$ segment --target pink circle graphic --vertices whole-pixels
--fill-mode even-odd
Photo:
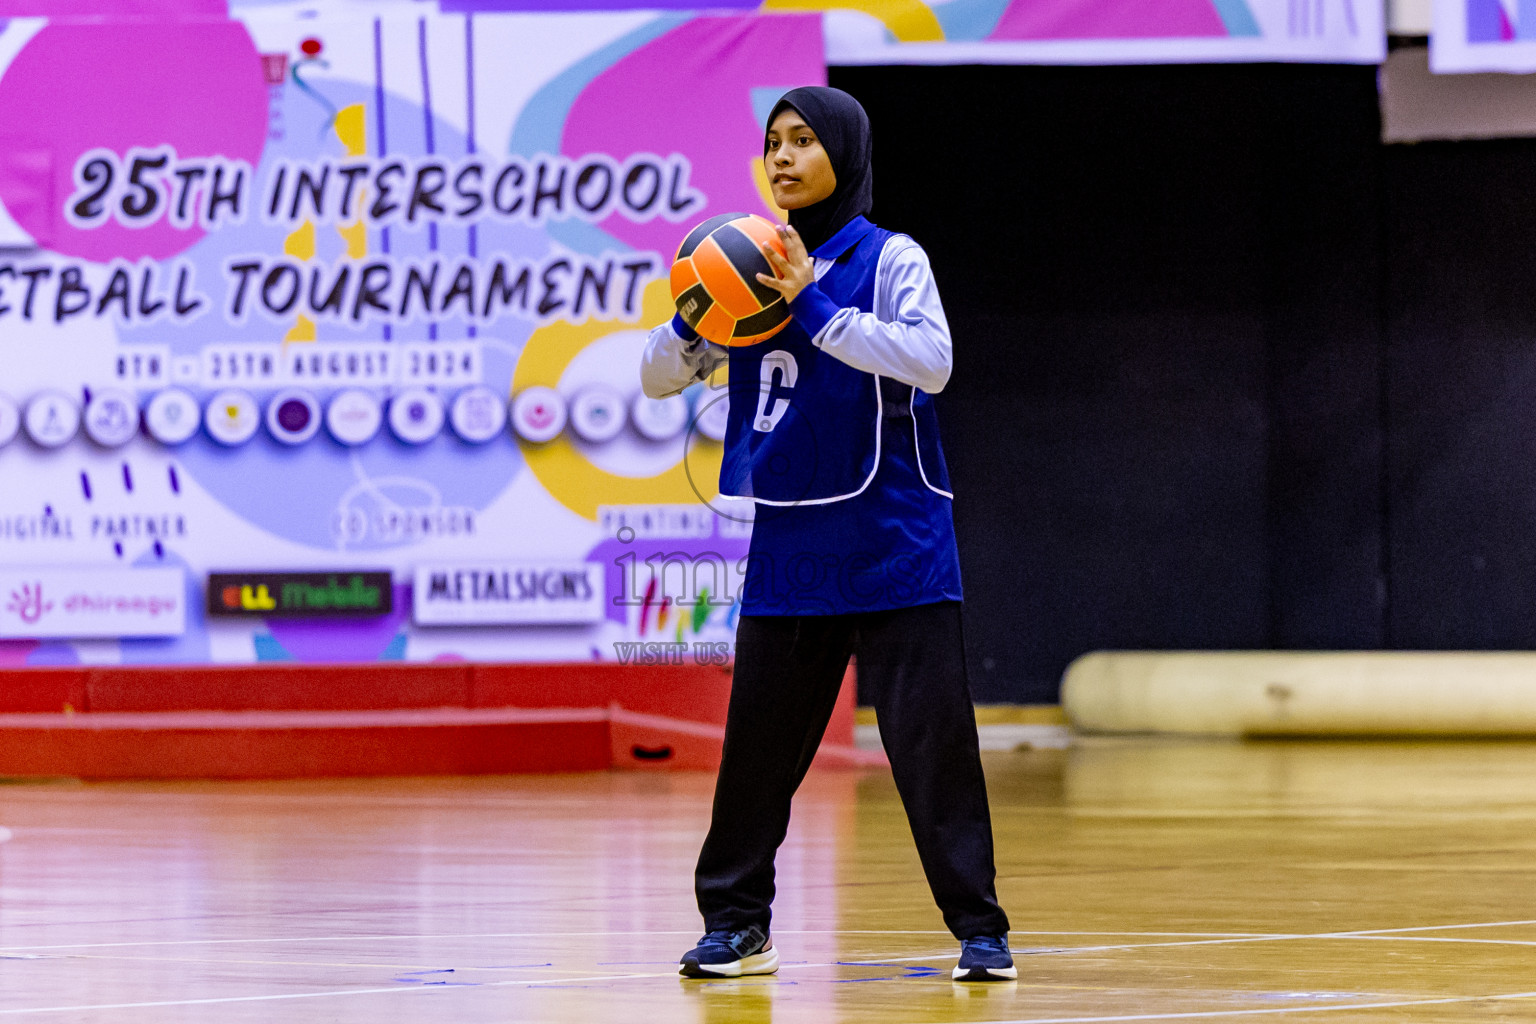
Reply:
[[[697,210],[681,224],[658,218],[638,224],[617,213],[607,218],[600,227],[627,244],[671,255],[689,228],[712,212],[739,209],[761,211],[764,205],[753,179],[753,163],[761,158],[764,132],[752,105],[753,88],[824,84],[826,80],[818,24],[794,17],[697,17],[626,55],[594,79],[571,106],[562,141],[563,153],[572,156],[605,151],[620,159],[632,153],[687,154],[692,160],[690,186],[708,198],[708,208]]]
[[[0,77],[0,134],[15,159],[0,158],[0,198],[16,221],[45,247],[62,254],[102,262],[115,258],[164,258],[182,252],[203,237],[200,227],[174,228],[164,216],[143,228],[129,228],[110,218],[94,229],[74,226],[65,219],[63,209],[75,191],[74,167],[81,154],[98,147],[123,155],[131,148],[171,146],[180,158],[220,156],[258,164],[267,129],[268,98],[257,51],[245,27],[237,22],[50,24],[29,41]],[[46,180],[38,181],[37,156],[47,155]],[[247,180],[247,208],[255,205],[255,181]]]
[[[1228,31],[1212,0],[1057,0],[1053,3],[1012,2],[1000,19],[990,38],[996,40],[1060,39],[1111,39],[1224,37]]]

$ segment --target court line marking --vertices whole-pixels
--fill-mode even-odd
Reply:
[[[1192,932],[1170,931],[1100,930],[1095,931],[1031,930],[1011,929],[1008,934],[1012,936],[1040,935],[1045,936],[1067,935],[1076,936],[1174,936],[1220,938],[1253,937],[1274,934],[1258,932]],[[773,935],[816,935],[821,934],[844,935],[870,934],[879,935],[935,935],[950,936],[950,931],[942,929],[916,930],[890,929],[774,929]]]
[[[401,964],[356,962],[306,961],[279,961],[211,958],[207,957],[141,956],[105,954],[45,954],[38,959],[150,962],[155,963],[193,963],[215,965],[240,965],[255,966],[372,968],[394,970],[428,967],[424,963]],[[807,963],[785,964],[784,968],[814,966],[877,966],[896,963],[951,959],[956,955],[952,950],[931,955],[838,961],[828,964]],[[869,929],[840,931],[818,930],[791,930],[775,934],[819,935],[896,934],[948,935],[948,931],[930,930],[880,930]],[[1261,933],[1175,933],[1153,932],[1146,933],[1106,932],[1015,932],[1021,935],[1096,935],[1101,934],[1124,935],[1195,935],[1220,934],[1235,937],[1251,936]],[[571,970],[551,964],[519,966],[515,968],[472,966],[455,967],[450,970],[463,973],[538,969]],[[1044,953],[1072,952],[1072,950],[1051,950]],[[231,942],[247,942],[264,940],[225,940]],[[561,978],[559,980],[578,981],[582,978]],[[664,932],[648,932],[644,934],[669,934]],[[671,976],[670,971],[659,976]],[[1146,947],[1160,944],[1141,944]],[[1481,940],[1495,943],[1499,940]]]
[[[1436,937],[1411,935],[1378,935],[1359,933],[1325,933],[1315,934],[1300,933],[1293,935],[1272,935],[1261,938],[1246,938],[1205,942],[1169,943],[1150,943],[1116,946],[1078,947],[1065,947],[1058,949],[1026,950],[1014,949],[1014,953],[1020,955],[1062,955],[1083,952],[1126,950],[1239,942],[1296,939],[1357,939],[1369,941],[1433,942],[1527,946],[1536,946],[1536,941]],[[877,966],[913,961],[954,958],[954,952],[933,955],[838,961],[836,966]]]
[[[1525,992],[1344,1004],[1317,1004],[1302,1006],[1081,1017],[1021,1018],[976,1022],[980,1024],[1110,1024],[1117,1022],[1195,1019],[1393,1008],[1430,1005],[1446,1005],[1485,1001],[1509,1001],[1536,999],[1536,991]],[[0,1015],[220,1004],[410,992],[446,992],[456,988],[398,985],[385,988],[332,990],[326,991],[120,1003],[0,1009]],[[511,980],[481,984],[473,987],[533,987],[545,985],[589,984],[599,982],[676,977],[676,972],[670,971],[533,980]],[[951,953],[922,957],[883,958],[877,963],[827,963],[788,965],[784,967],[875,966],[888,963],[947,958]]]
[[[977,1024],[1108,1024],[1112,1022],[1196,1019],[1405,1007],[1409,1006],[1457,1004],[1482,1001],[1507,1001],[1536,999],[1536,991],[1351,1004],[1317,1004],[1302,1006],[1084,1017],[1024,1018],[988,1021]],[[456,990],[449,987],[397,985],[391,987],[157,1001],[0,1009],[0,1015],[221,1004],[408,992],[439,992]],[[535,980],[511,979],[479,984],[473,987],[536,987],[550,985],[586,985],[603,982],[677,977],[674,971],[606,975],[575,976]],[[1511,922],[1485,922],[1450,925],[1308,934],[1288,934],[1265,937],[1273,940],[1389,936],[1394,933],[1496,927],[1536,923],[1528,920]],[[868,966],[951,958],[954,952],[918,956],[869,958],[865,960],[783,965],[782,970],[844,966]],[[1155,943],[1148,946],[1202,945],[1210,942],[1188,943]],[[1240,942],[1261,941],[1265,939],[1240,938],[1213,941]],[[1082,950],[1062,950],[1058,952],[1094,951],[1092,946]],[[1120,946],[1107,949],[1145,948]],[[627,932],[597,934],[635,934]]]
[[[1136,943],[1016,951],[1024,955],[1061,955],[1075,953],[1273,941],[1347,939],[1487,944],[1536,947],[1536,940],[1486,939],[1405,934],[1415,932],[1498,927],[1536,924],[1532,921],[1489,922],[1316,933],[1234,933],[1091,931],[1009,931],[1012,936],[1110,935],[1127,936],[1199,936],[1180,942]],[[595,937],[645,935],[691,935],[698,929],[667,931],[651,930],[634,931],[417,934],[359,936],[325,936],[206,940],[165,940],[161,941],[0,947],[0,953],[30,950],[120,948],[131,947],[382,940],[418,941],[443,939]],[[255,963],[294,966],[342,966],[403,968],[410,965],[297,961],[241,961],[159,957],[95,956],[84,954],[77,959],[139,959],[172,962]],[[942,930],[824,929],[793,929],[774,932],[779,935],[948,935]],[[831,965],[867,965],[942,958],[953,953],[916,957],[897,957],[835,962]],[[467,967],[463,970],[502,969]]]
[[[979,1021],[974,1024],[1108,1024],[1116,1022],[1206,1019],[1225,1017],[1335,1012],[1433,1005],[1442,1005],[1489,1001],[1510,1001],[1536,999],[1536,991],[1530,992],[1435,998],[1369,1003],[1339,1004],[1317,1004],[1304,1006],[1206,1011],[1189,1011],[1165,1013],[1041,1018],[1018,1018],[1001,1020]]]
[[[1362,940],[1375,941],[1434,942],[1451,943],[1484,944],[1519,946],[1536,946],[1536,941],[1507,939],[1486,939],[1457,937],[1370,935],[1356,936]]]
[[[1406,933],[1533,925],[1536,920],[1487,922],[1381,929],[1368,929],[1315,933],[1283,933],[1169,942],[1120,944],[1078,947],[1065,947],[1058,949],[1031,951],[1026,955],[1056,955],[1141,949],[1304,940],[1357,939],[1407,937]]]
[[[518,970],[574,970],[578,968],[560,968],[551,963],[499,966],[457,966],[445,968],[423,962],[407,963],[340,961],[283,961],[239,959],[226,959],[190,956],[137,956],[121,954],[46,954],[33,956],[28,959],[69,960],[100,962],[141,962],[165,964],[196,964],[214,966],[236,965],[242,966],[326,967],[413,972],[467,973],[472,972],[502,972]],[[653,965],[664,961],[650,961]]]
[[[1393,937],[1408,933],[1536,925],[1536,919],[1511,921],[1468,923],[1315,933],[1209,933],[1091,931],[1010,931],[1010,936],[1109,935],[1138,936],[1200,936],[1179,942],[1113,944],[1032,951],[1023,955],[1057,955],[1139,949],[1313,939]],[[487,933],[421,934],[395,934],[360,936],[271,937],[236,939],[157,940],[130,942],[0,946],[0,953],[45,950],[91,949],[167,946],[318,942],[406,941],[507,938],[581,938],[644,935],[694,935],[698,928],[683,930]],[[776,931],[779,935],[949,934],[939,930],[802,930]],[[1522,940],[1459,940],[1447,938],[1441,941],[1485,941],[1493,944],[1536,945]]]
[[[252,938],[153,940],[122,942],[0,946],[0,952],[32,950],[114,948],[128,947],[274,943],[387,941],[391,940],[412,941],[458,939],[527,938],[591,938],[646,935],[698,936],[700,929],[696,927],[684,930],[668,930],[549,932],[345,935],[321,936],[279,936]],[[1273,933],[1239,932],[1171,932],[1103,931],[1028,931],[1012,930],[1009,935],[1074,936],[1174,936],[1246,938],[1267,936]],[[774,935],[950,935],[947,930],[864,929],[860,930],[818,929],[776,930]]]
[[[602,931],[582,932],[526,932],[508,933],[392,934],[312,936],[170,940],[151,940],[123,942],[9,946],[0,947],[0,952],[30,950],[114,948],[152,946],[219,945],[266,943],[404,941],[456,939],[531,938],[594,938],[618,936],[651,935],[697,936],[700,928],[685,930]]]
[[[332,990],[303,993],[290,993],[122,1003],[0,1009],[0,1015],[18,1015],[28,1013],[41,1013],[219,1004],[332,997],[383,993],[455,991],[462,987],[396,985],[385,988]],[[476,988],[507,987],[531,987],[551,985],[578,985],[609,981],[666,978],[677,978],[677,971],[610,975],[565,977],[535,980],[514,979],[476,984]],[[782,965],[781,969],[845,966],[837,962]],[[888,961],[933,959],[954,957],[952,952],[925,957],[892,958]],[[879,963],[856,966],[879,966]]]
[[[122,1003],[0,1009],[0,1015],[16,1015],[28,1013],[40,1013],[221,1004],[347,996],[368,994],[438,992],[459,991],[462,987],[444,987],[401,984],[382,988],[332,990],[301,993],[290,993]],[[564,978],[528,981],[521,980],[485,983],[473,986],[479,988],[501,987],[514,985],[528,987],[552,984],[564,984],[675,976],[675,971],[667,974],[637,974],[576,978]]]

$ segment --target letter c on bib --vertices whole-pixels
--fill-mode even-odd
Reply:
[[[779,350],[764,354],[760,366],[760,395],[757,412],[753,425],[755,430],[766,433],[772,431],[788,410],[789,396],[797,381],[798,367],[793,355],[787,351]],[[774,381],[775,371],[779,372],[779,382]]]

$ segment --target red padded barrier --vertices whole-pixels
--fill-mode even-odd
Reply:
[[[388,664],[129,667],[0,670],[0,775],[102,778],[259,778],[571,771],[616,768],[713,770],[719,761],[730,683],[729,670],[711,666],[623,666],[611,664]],[[881,754],[854,749],[854,684],[850,668],[824,741],[818,765],[883,764]]]
[[[256,728],[191,728],[35,729],[0,727],[0,776],[68,776],[92,779],[148,778],[153,779],[188,778],[231,779],[517,773],[605,770],[610,762],[607,722],[597,721],[412,727]]]
[[[401,708],[468,707],[470,698],[469,665],[381,663],[341,665],[266,664],[250,666],[140,667],[98,667],[90,670],[86,708],[93,712],[203,710],[363,710]]]
[[[731,679],[731,669],[714,666],[658,666],[645,669],[644,685],[628,684],[616,694],[615,701],[628,710],[686,720],[724,724],[729,699]]]
[[[0,713],[58,713],[67,710],[84,710],[86,702],[88,670],[77,668],[58,668],[54,669],[32,669],[0,670]]]
[[[644,669],[646,676],[633,679],[616,693],[611,713],[612,766],[637,770],[674,769],[713,770],[719,766],[730,687],[730,674],[728,668],[658,667]],[[854,669],[849,667],[816,761],[821,767],[885,765],[884,753],[855,750],[856,686]]]
[[[612,702],[616,688],[632,685],[620,673],[624,671],[648,673],[651,669],[641,668],[630,670],[598,663],[526,663],[522,664],[476,664],[470,667],[470,694],[468,706],[478,708],[501,707],[606,707]],[[634,685],[645,685],[645,680],[635,677]]]

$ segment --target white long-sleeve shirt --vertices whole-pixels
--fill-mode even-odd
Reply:
[[[949,328],[925,251],[907,235],[893,235],[882,248],[876,271],[873,313],[843,307],[812,338],[814,345],[856,369],[906,383],[933,394],[944,388],[952,370],[952,346]],[[694,383],[705,379],[728,358],[728,349],[697,337],[682,339],[668,321],[652,330],[640,364],[642,388],[649,397],[660,398],[678,393]],[[834,260],[812,257],[817,281],[835,264]]]

